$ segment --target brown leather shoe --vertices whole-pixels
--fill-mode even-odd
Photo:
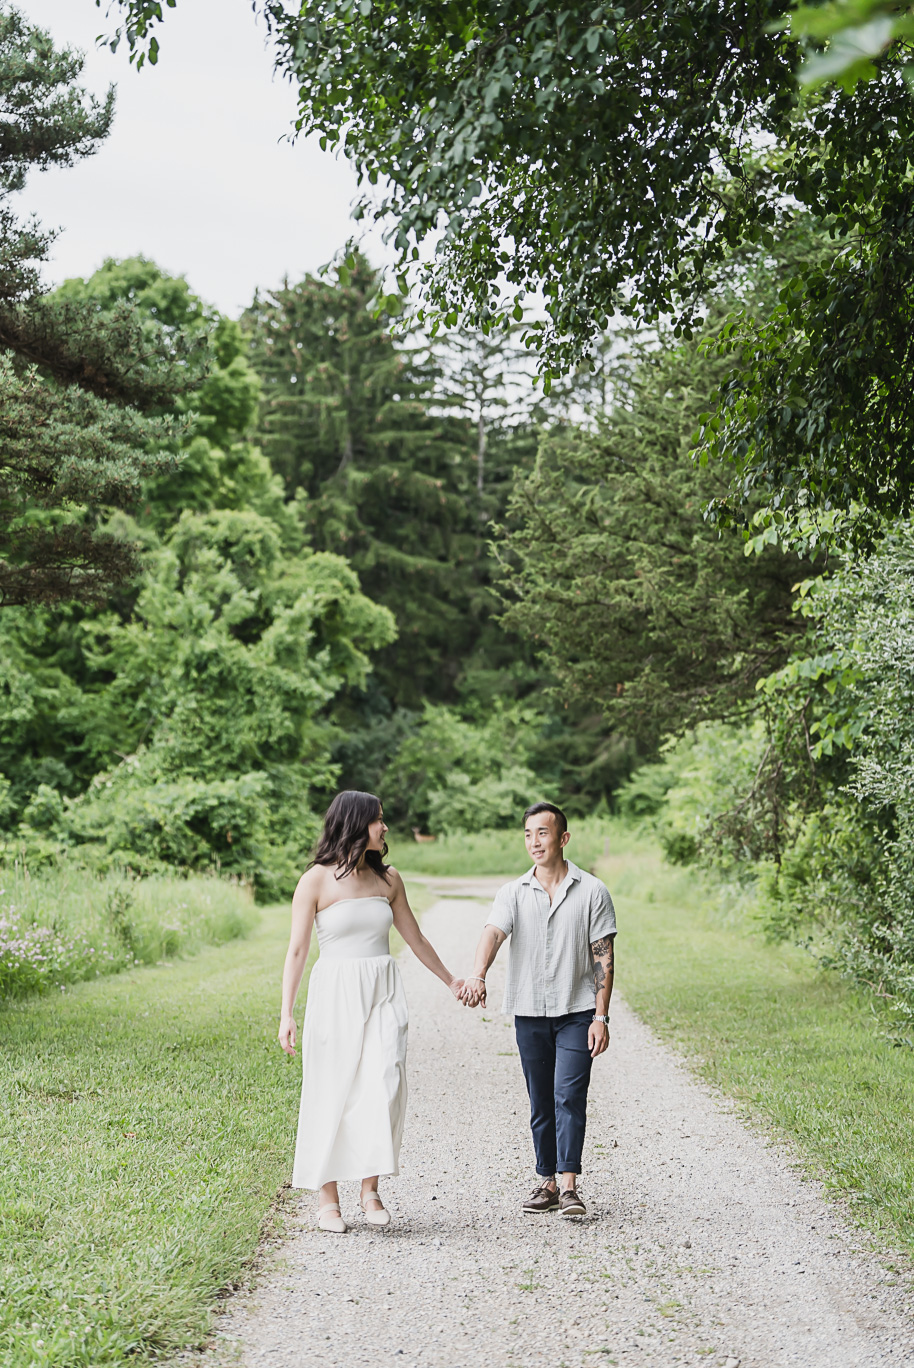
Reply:
[[[543,1213],[556,1209],[559,1205],[559,1194],[555,1189],[548,1186],[547,1182],[542,1182],[523,1203],[523,1211],[530,1213]]]
[[[574,1188],[561,1190],[558,1196],[561,1217],[578,1217],[586,1215],[586,1207]]]

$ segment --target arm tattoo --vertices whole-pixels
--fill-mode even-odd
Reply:
[[[611,967],[613,962],[614,942],[612,936],[605,936],[592,943],[591,948],[592,954],[595,960],[600,959],[608,959]]]
[[[594,961],[594,981],[597,994],[606,986],[607,982],[612,980],[614,965],[614,945],[612,936],[605,936],[592,943],[591,948]]]

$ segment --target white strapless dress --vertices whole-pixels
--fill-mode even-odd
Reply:
[[[406,1065],[408,1010],[399,970],[388,949],[392,914],[387,898],[376,896],[340,900],[318,912],[315,922],[320,951],[310,979],[302,1038],[303,1080],[292,1187],[314,1189],[329,1181],[396,1175],[407,1100]]]

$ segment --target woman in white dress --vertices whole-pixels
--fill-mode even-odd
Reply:
[[[343,791],[329,807],[314,858],[299,881],[293,898],[291,939],[284,966],[279,1044],[291,1056],[297,1043],[293,1008],[308,956],[312,927],[317,931],[320,955],[311,975],[302,1036],[303,1080],[292,1187],[318,1189],[318,1226],[340,1234],[349,1229],[341,1214],[337,1181],[361,1179],[360,1206],[369,1224],[388,1225],[391,1219],[378,1194],[379,1176],[396,1176],[407,1096],[405,1069],[408,1011],[398,968],[389,951],[389,932],[392,924],[422,964],[442,980],[458,1000],[463,984],[446,969],[415,921],[399,872],[384,863],[386,827],[379,798],[365,792]]]

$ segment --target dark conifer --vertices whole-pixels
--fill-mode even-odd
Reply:
[[[114,106],[113,90],[100,102],[76,85],[84,63],[80,54],[55,48],[48,34],[31,26],[21,11],[0,6],[0,601],[2,605],[98,599],[134,574],[138,563],[134,545],[104,528],[109,511],[131,505],[147,475],[174,463],[173,420],[163,415],[197,379],[194,345],[141,316],[128,302],[105,311],[96,303],[42,295],[37,269],[53,237],[32,221],[20,223],[8,202],[24,186],[29,170],[68,165],[95,151],[110,129]]]
[[[285,481],[289,495],[302,501],[312,546],[345,554],[357,571],[366,594],[392,609],[398,621],[399,640],[382,654],[377,673],[391,699],[413,705],[423,696],[448,697],[478,628],[477,586],[473,567],[476,520],[474,501],[475,470],[465,422],[430,412],[433,372],[418,350],[393,342],[390,317],[372,311],[378,276],[358,252],[325,279],[311,277],[257,298],[243,320],[250,335],[251,359],[262,380],[264,394],[260,436],[263,449]]]

